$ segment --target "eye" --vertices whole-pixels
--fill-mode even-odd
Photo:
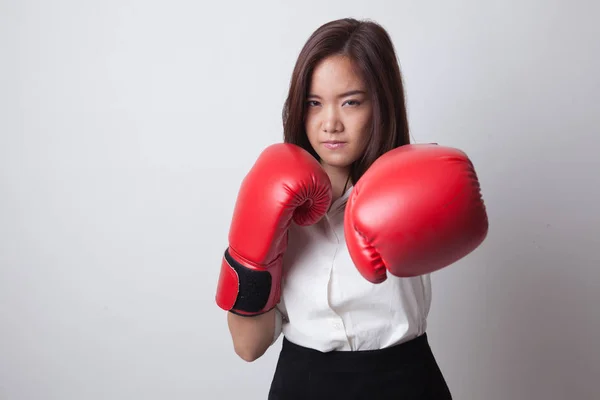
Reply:
[[[320,103],[317,101],[313,100],[309,100],[308,102],[307,100],[307,105],[310,107],[314,107],[319,105]]]
[[[361,104],[359,101],[355,100],[349,100],[344,103],[345,104],[347,104],[351,106],[357,106]]]

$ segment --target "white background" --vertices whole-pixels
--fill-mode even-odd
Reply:
[[[489,213],[491,230],[484,244],[467,258],[433,275],[434,299],[429,321],[430,342],[457,400],[600,399],[600,211],[600,78],[600,7],[596,1],[536,0],[221,2],[136,0],[84,1],[0,0],[0,400],[193,399],[266,399],[281,341],[256,362],[247,364],[234,354],[223,313],[213,300],[235,198],[242,178],[264,146],[281,140],[281,110],[295,58],[311,32],[324,22],[346,16],[375,19],[387,29],[394,40],[405,78],[412,135],[416,142],[435,142],[465,149],[477,167]]]

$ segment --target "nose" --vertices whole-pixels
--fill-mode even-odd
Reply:
[[[335,109],[329,108],[324,114],[324,118],[322,122],[322,128],[324,132],[329,133],[334,133],[342,131],[343,126]]]

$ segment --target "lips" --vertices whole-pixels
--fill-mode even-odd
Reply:
[[[327,142],[323,142],[324,147],[334,150],[335,149],[339,149],[346,145],[346,142],[340,141],[325,141]]]

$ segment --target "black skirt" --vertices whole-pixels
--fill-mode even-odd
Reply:
[[[407,342],[387,349],[364,351],[334,351],[325,353],[297,345],[284,338],[282,348],[268,397],[269,400],[289,400],[304,399],[308,400],[333,399],[350,400],[354,399],[377,400],[395,399],[412,400],[451,400],[452,396],[430,348],[426,334]]]

